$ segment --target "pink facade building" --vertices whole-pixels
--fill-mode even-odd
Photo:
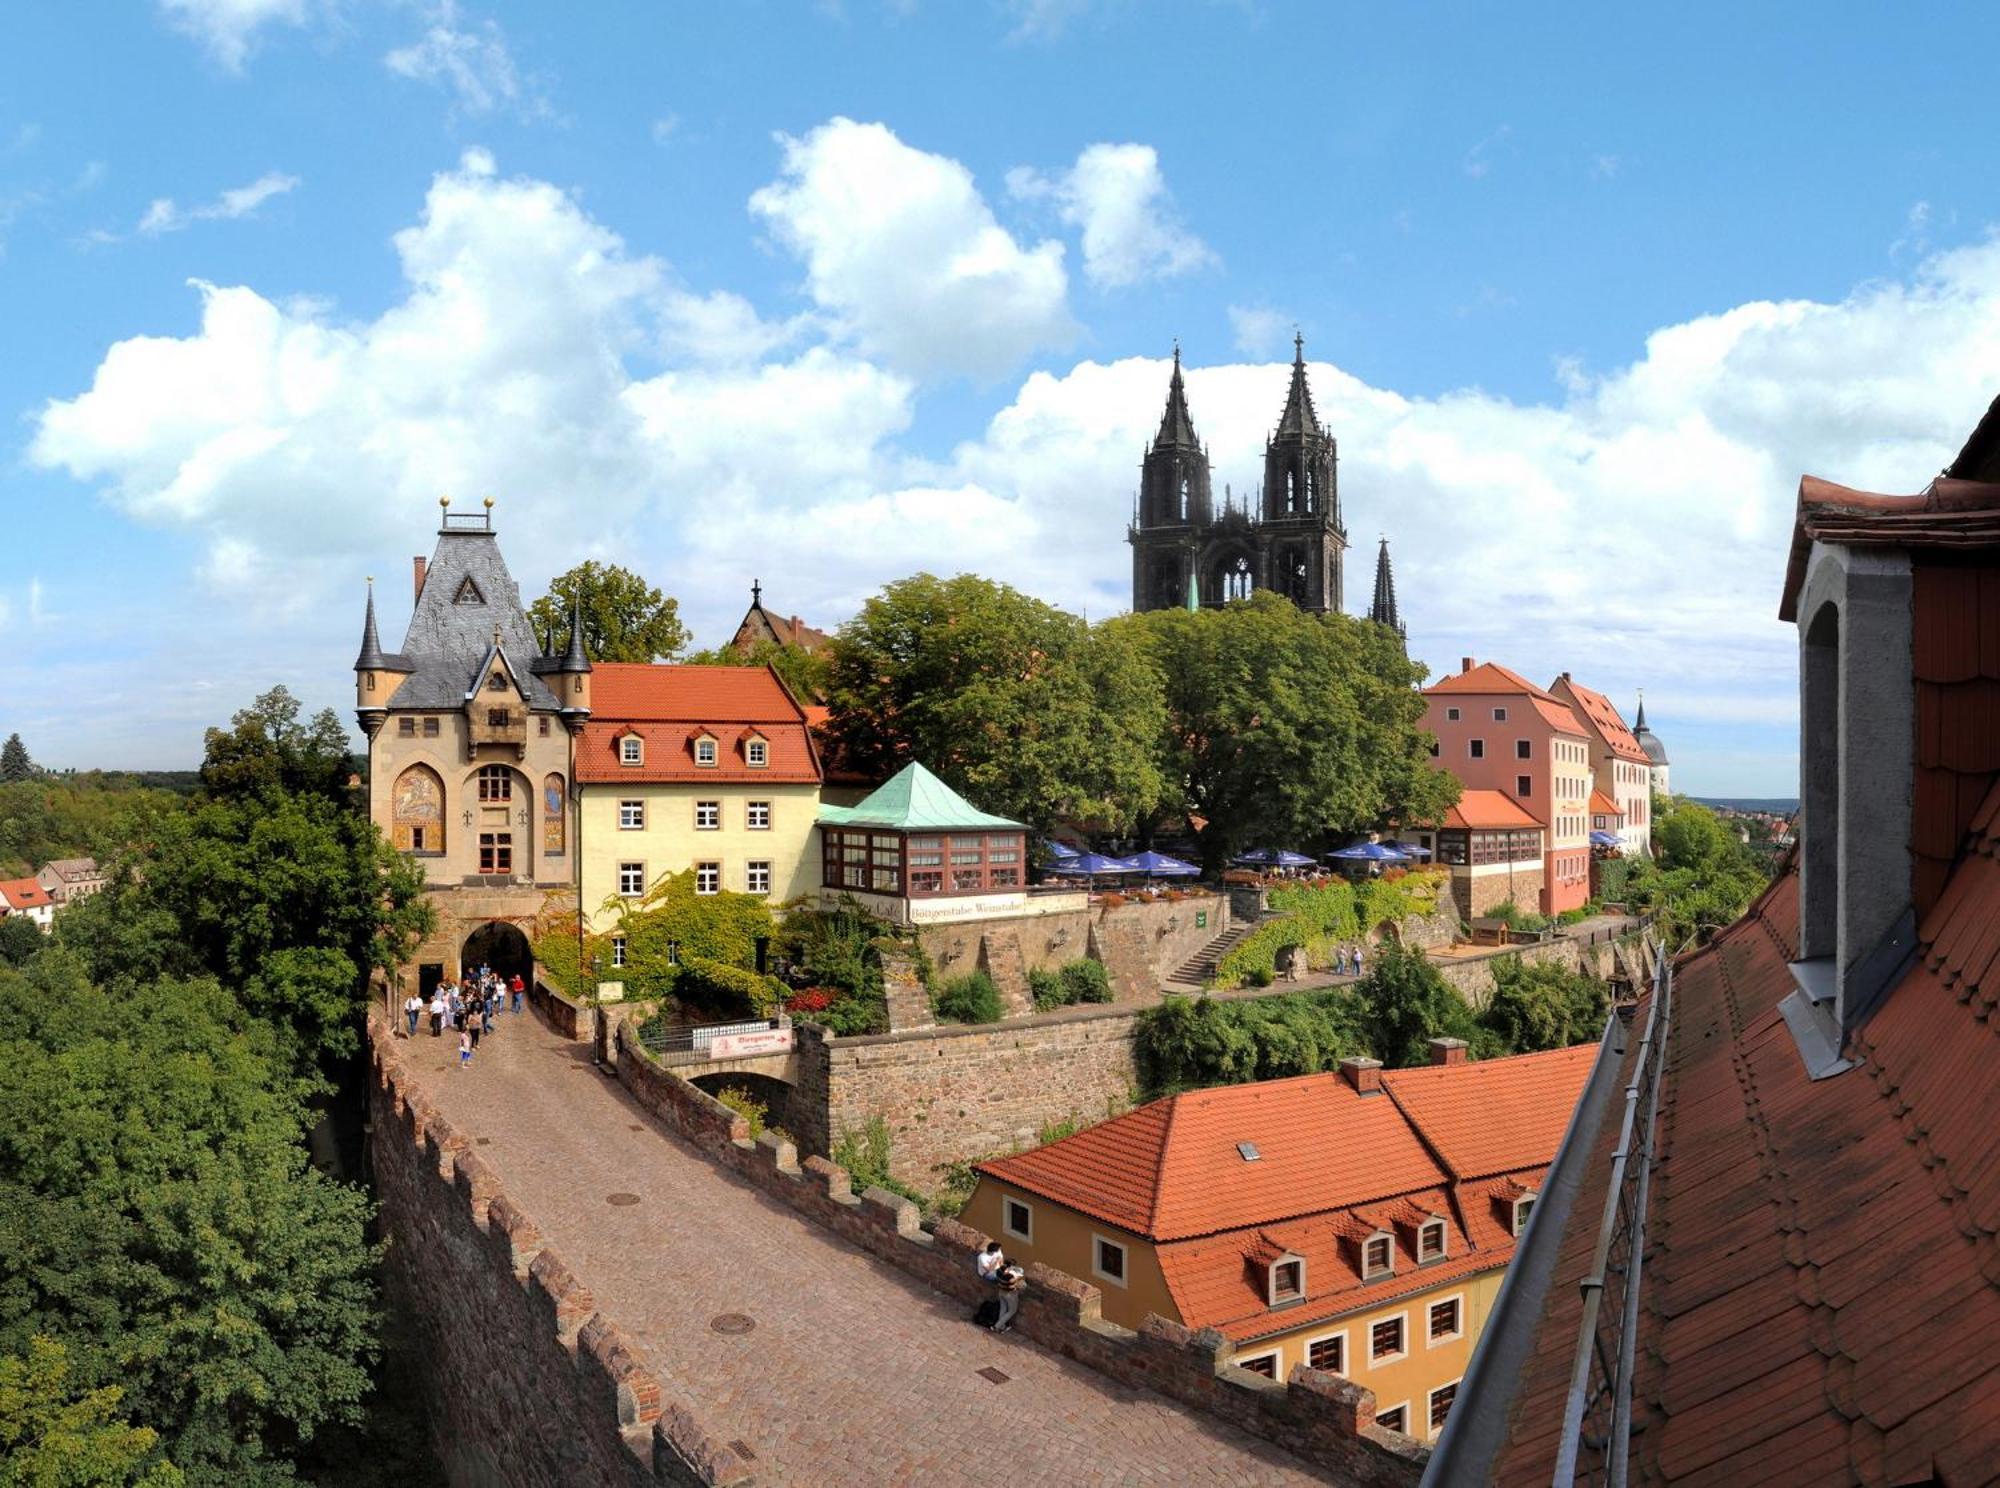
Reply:
[[[1543,828],[1544,873],[1536,910],[1549,915],[1584,905],[1590,894],[1590,800],[1594,782],[1591,754],[1594,736],[1566,702],[1505,667],[1467,657],[1460,671],[1423,690],[1428,706],[1424,727],[1436,738],[1435,764],[1456,776],[1468,790],[1502,793]]]
[[[1651,760],[1608,697],[1575,683],[1566,671],[1550,686],[1549,694],[1567,705],[1591,736],[1589,752],[1595,788],[1613,803],[1614,810],[1600,813],[1593,806],[1593,816],[1617,817],[1616,824],[1599,828],[1619,836],[1623,854],[1628,857],[1650,856]]]

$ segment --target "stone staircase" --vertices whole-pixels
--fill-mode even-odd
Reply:
[[[1224,956],[1253,931],[1255,921],[1236,924],[1213,939],[1172,973],[1164,982],[1164,989],[1170,992],[1194,994],[1203,991]]]

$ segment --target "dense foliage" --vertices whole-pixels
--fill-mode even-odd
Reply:
[[[1104,1004],[1114,1000],[1108,973],[1102,962],[1087,958],[1079,958],[1054,969],[1033,968],[1028,973],[1030,990],[1036,1011],[1047,1011],[1058,1007],[1081,1004]]]
[[[922,574],[889,585],[842,627],[830,646],[827,692],[834,745],[852,768],[885,779],[911,760],[920,761],[983,809],[1044,827],[1059,819],[1087,821],[1120,831],[1148,818],[1162,796],[1157,750],[1163,724],[1160,679],[1134,635],[1114,628],[1097,627],[1004,585],[968,574],[945,580]]]
[[[811,651],[766,640],[746,649],[726,646],[691,654],[686,659],[689,664],[762,667],[768,666],[775,670],[798,701],[809,704],[824,701],[831,664],[825,650]]]
[[[941,981],[932,994],[933,1006],[938,1017],[946,1021],[969,1024],[996,1023],[1005,1013],[998,988],[989,974],[981,969],[969,973]]]
[[[19,733],[10,733],[0,751],[0,781],[11,783],[28,780],[35,772],[35,767],[27,748]]]
[[[1502,958],[1494,968],[1498,990],[1484,1011],[1475,1012],[1422,955],[1389,945],[1380,948],[1367,975],[1356,985],[1227,1002],[1173,997],[1140,1016],[1136,1048],[1145,1085],[1155,1095],[1220,1083],[1238,1083],[1327,1071],[1349,1056],[1368,1055],[1393,1068],[1426,1063],[1430,1038],[1453,1037],[1465,1039],[1474,1058],[1531,1052],[1593,1040],[1601,1036],[1608,1003],[1607,988],[1591,977],[1549,966],[1523,967],[1515,956]]]
[[[1446,876],[1437,870],[1403,873],[1393,872],[1358,882],[1343,879],[1287,884],[1271,890],[1267,901],[1274,916],[1262,922],[1218,963],[1214,982],[1225,987],[1256,981],[1274,969],[1278,952],[1289,947],[1303,947],[1309,967],[1323,968],[1329,965],[1333,951],[1385,922],[1398,925],[1405,918],[1433,913]]]
[[[54,859],[89,856],[108,866],[127,854],[131,845],[149,842],[160,819],[179,810],[185,802],[180,793],[141,786],[132,775],[92,772],[62,776],[32,775],[0,783],[0,877],[26,876]]]
[[[83,1390],[71,1383],[67,1351],[52,1338],[31,1337],[24,1354],[0,1358],[0,1484],[7,1488],[180,1488],[186,1481],[180,1470],[160,1457],[157,1432],[129,1424],[118,1412],[125,1391],[115,1385]]]
[[[1704,942],[1739,917],[1769,880],[1762,863],[1711,809],[1677,796],[1668,802],[1655,801],[1654,836],[1656,860],[1634,859],[1626,865],[1619,889],[1629,909],[1658,912],[1658,931],[1669,948],[1691,941]]]
[[[1420,725],[1425,705],[1415,689],[1425,676],[1391,631],[1347,616],[1309,614],[1277,594],[1262,591],[1216,610],[1147,612],[1111,620],[1105,628],[1128,637],[1151,662],[1163,689],[1165,724],[1159,747],[1163,806],[1204,820],[1197,834],[1204,868],[1214,873],[1238,850],[1259,845],[1310,845],[1377,825],[1386,819],[1435,820],[1456,798],[1456,781],[1432,767]]]
[[[574,608],[580,604],[586,654],[591,661],[645,663],[675,659],[685,648],[689,636],[679,617],[678,603],[630,570],[589,560],[552,579],[549,593],[535,601],[528,612],[537,632],[558,652],[566,648]]]
[[[586,937],[580,951],[575,913],[553,901],[538,921],[533,942],[535,954],[551,981],[573,997],[589,997],[598,980],[621,980],[629,997],[644,999],[673,998],[687,1004],[686,1011],[737,1016],[766,1013],[781,998],[782,986],[755,971],[759,942],[768,947],[776,936],[776,923],[763,897],[735,892],[697,894],[694,869],[662,878],[640,899],[613,898],[602,907],[612,917],[600,933]],[[610,941],[614,935],[625,938],[625,964],[613,968]]]

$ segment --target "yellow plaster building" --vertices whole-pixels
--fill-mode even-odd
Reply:
[[[1435,1040],[1432,1067],[1384,1073],[1376,1060],[1344,1060],[1341,1073],[1202,1090],[1160,1100],[1049,1146],[985,1163],[961,1220],[1001,1242],[1012,1260],[1044,1262],[1099,1287],[1103,1317],[1135,1329],[1149,1313],[1224,1334],[1237,1364],[1283,1381],[1298,1364],[1336,1372],[1375,1392],[1379,1422],[1426,1441],[1440,1430],[1596,1052],[1594,1046],[1466,1064],[1461,1041]]]
[[[582,904],[601,927],[607,902],[639,898],[664,877],[694,870],[697,893],[742,892],[780,903],[819,890],[821,854],[813,834],[819,810],[821,767],[802,707],[770,668],[597,663],[593,672],[593,715],[578,738],[576,768]]]

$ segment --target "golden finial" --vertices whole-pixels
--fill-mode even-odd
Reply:
[[[451,498],[447,495],[441,495],[438,499],[438,503],[441,508],[448,508],[450,504]]]
[[[495,506],[495,500],[490,496],[483,499],[483,505],[489,511]]]

